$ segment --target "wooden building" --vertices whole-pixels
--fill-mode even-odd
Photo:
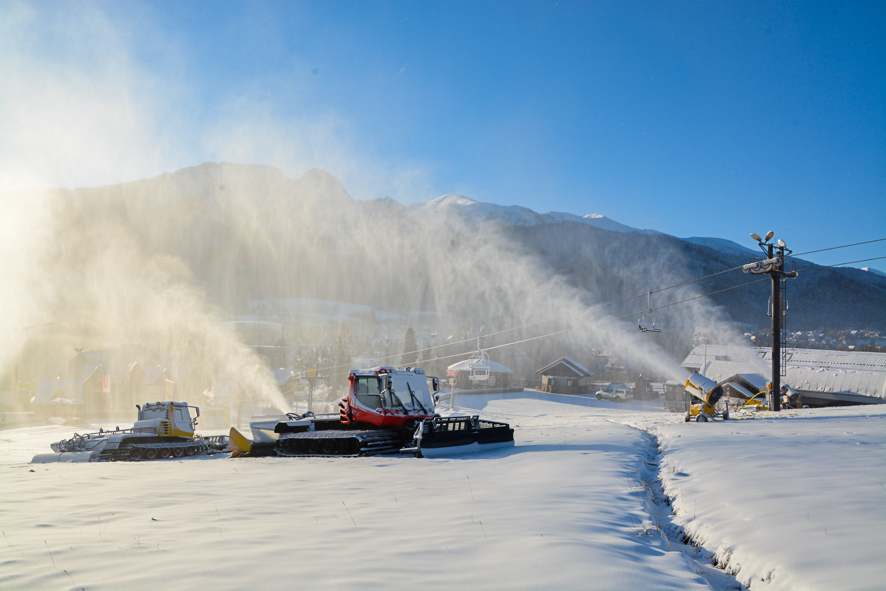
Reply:
[[[543,392],[569,394],[582,394],[590,392],[592,388],[590,382],[593,372],[569,357],[563,357],[535,372],[542,376],[542,384],[541,388]]]

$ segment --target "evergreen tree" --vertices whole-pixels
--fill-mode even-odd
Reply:
[[[401,359],[401,364],[404,366],[411,366],[415,364],[418,358],[418,353],[416,352],[418,348],[415,333],[413,329],[410,326],[406,331],[404,341],[404,347]]]
[[[334,384],[340,384],[346,382],[352,361],[351,357],[349,344],[351,339],[349,335],[346,323],[342,322],[339,328],[339,334],[335,342],[333,350],[333,364],[335,368],[330,374]]]

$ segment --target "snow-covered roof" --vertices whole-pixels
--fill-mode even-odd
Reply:
[[[90,378],[93,373],[98,372],[101,374],[105,373],[103,367],[100,365],[84,365],[82,369],[82,374],[80,379],[81,383],[86,381]]]
[[[763,373],[770,364],[764,361],[760,352],[762,349],[748,346],[726,345],[696,345],[680,365],[684,368],[695,371],[714,361],[720,361],[737,362],[742,364],[737,371],[733,371],[731,375],[751,371]],[[741,370],[740,367],[746,367],[750,365],[750,369]]]
[[[784,375],[780,380],[798,391],[854,394],[886,401],[886,354],[878,353],[816,350],[790,348],[785,351]],[[705,355],[703,346],[697,346],[683,362],[682,366],[718,382],[737,374],[745,376],[753,374],[759,375],[763,388],[771,373],[771,349],[709,345]]]
[[[155,365],[141,365],[145,375],[145,384],[154,384],[163,377],[166,372],[165,368]]]
[[[541,375],[550,375],[556,377],[591,377],[593,373],[582,365],[569,357],[563,357],[536,371],[535,373]],[[569,372],[565,375],[562,373],[555,373],[554,368],[561,372]]]
[[[733,388],[743,396],[747,398],[751,398],[758,393],[765,390],[768,382],[767,378],[760,374],[744,373],[746,374],[738,374],[728,377],[727,392],[729,388]],[[724,381],[721,378],[718,382]]]
[[[846,351],[793,348],[784,348],[787,365],[859,370],[860,371],[886,371],[886,353]],[[698,368],[711,361],[730,361],[747,362],[755,358],[764,367],[771,366],[771,347],[747,347],[728,345],[697,345],[684,360],[681,365],[685,368]]]
[[[824,350],[787,348],[785,352],[787,362],[794,366],[804,365],[804,366],[861,370],[886,371],[886,353]],[[771,349],[762,347],[763,358],[767,363],[771,363]]]
[[[796,390],[813,392],[850,393],[877,398],[886,402],[886,372],[878,372],[859,370],[830,369],[801,366],[788,366],[783,380]]]
[[[451,365],[446,369],[449,371],[470,371],[473,369],[483,369],[488,368],[491,373],[514,373],[511,369],[499,363],[486,359],[467,359]]]

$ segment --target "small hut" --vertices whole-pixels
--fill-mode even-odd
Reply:
[[[542,376],[542,391],[552,393],[575,394],[583,394],[591,391],[590,380],[594,373],[585,367],[569,357],[563,357],[535,372]]]
[[[484,353],[479,352],[464,360],[449,366],[446,373],[447,377],[454,379],[456,388],[465,389],[492,388],[506,388],[510,386],[513,371],[504,365],[488,359]]]

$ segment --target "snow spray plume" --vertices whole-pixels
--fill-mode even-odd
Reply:
[[[76,349],[116,351],[126,344],[140,345],[143,358],[119,360],[128,365],[135,361],[160,363],[170,372],[172,379],[186,382],[186,377],[203,376],[204,382],[197,391],[175,391],[178,399],[192,398],[210,384],[211,375],[227,374],[236,378],[247,392],[284,411],[288,408],[269,372],[259,370],[264,363],[221,323],[222,315],[205,301],[185,262],[149,243],[151,252],[145,249],[135,226],[151,227],[163,221],[143,202],[130,209],[124,197],[110,188],[87,191],[23,191],[4,195],[5,222],[18,227],[19,234],[34,231],[42,240],[37,244],[25,242],[9,259],[14,263],[8,274],[2,296],[12,314],[4,316],[5,322],[13,324],[12,336],[2,344],[5,366],[15,363],[18,378],[49,377],[67,373],[66,363]],[[18,203],[44,203],[40,216],[26,216],[10,205]],[[49,326],[26,334],[22,327],[43,323]],[[27,341],[29,354],[23,360],[20,352]],[[27,375],[30,367],[36,363],[40,366]]]
[[[665,257],[666,241],[653,256],[628,258],[627,251],[585,252],[558,270],[551,262],[555,246],[573,252],[585,247],[557,224],[554,239],[535,228],[546,244],[518,239],[512,226],[491,223],[477,224],[456,212],[428,211],[422,206],[405,207],[390,199],[362,202],[353,200],[337,180],[323,171],[311,171],[298,179],[289,179],[271,167],[209,163],[152,179],[104,188],[52,193],[50,247],[31,267],[39,269],[50,288],[38,300],[68,332],[66,346],[107,347],[111,343],[149,343],[154,350],[167,352],[170,367],[199,368],[203,372],[237,371],[239,380],[281,405],[269,376],[255,370],[261,360],[218,323],[222,313],[245,315],[259,311],[288,327],[285,339],[328,345],[335,337],[334,325],[310,322],[285,306],[294,298],[320,298],[361,304],[406,315],[418,309],[436,313],[437,322],[468,332],[485,327],[509,328],[551,319],[534,334],[570,327],[568,336],[539,341],[532,363],[545,363],[573,350],[580,357],[594,348],[607,350],[634,367],[676,381],[686,376],[671,354],[657,344],[656,336],[638,332],[633,316],[628,322],[613,320],[624,311],[594,305],[686,279],[667,270],[681,267],[677,252]],[[697,326],[718,326],[720,313],[700,299],[674,309],[668,321],[690,328],[686,346]],[[361,342],[392,335],[373,315]],[[627,311],[643,311],[646,298],[632,302]],[[678,300],[692,293],[687,286],[669,296]],[[341,350],[330,363],[348,363]],[[338,317],[342,328],[358,319]],[[581,274],[569,269],[584,264]]]
[[[545,318],[553,320],[539,329],[552,332],[569,328],[568,340],[578,345],[587,354],[593,348],[609,350],[630,365],[669,379],[679,380],[686,372],[662,349],[629,324],[614,321],[607,310],[588,304],[596,299],[595,294],[572,284],[568,277],[545,266],[542,259],[503,234],[500,227],[493,224],[471,227],[458,218],[449,217],[445,234],[452,237],[445,259],[437,258],[433,266],[442,274],[435,292],[438,304],[445,309],[465,309],[470,307],[495,319],[495,325],[512,326],[526,325]],[[537,362],[547,362],[558,356],[555,345],[548,348],[548,358]],[[466,291],[452,286],[472,286]]]

